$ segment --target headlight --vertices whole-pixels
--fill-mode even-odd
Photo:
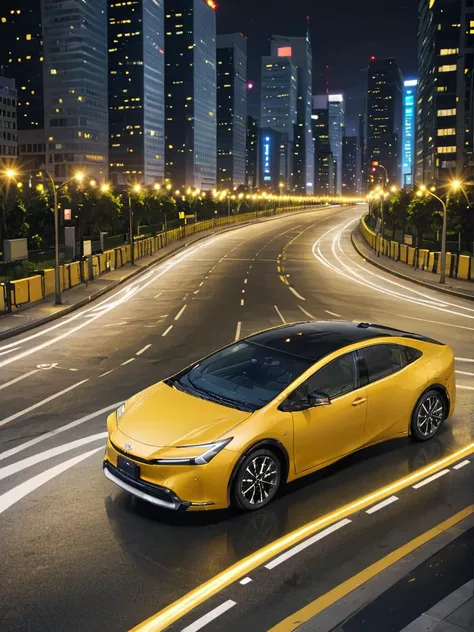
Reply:
[[[188,457],[166,458],[156,459],[153,463],[164,465],[203,465],[208,463],[223,449],[232,441],[232,438],[228,438],[223,440],[211,443],[187,446],[180,446],[176,449],[184,448],[188,449],[192,448],[196,448],[196,450],[202,449],[204,451],[197,456]]]
[[[116,418],[117,424],[125,412],[125,403],[122,403],[116,410]]]

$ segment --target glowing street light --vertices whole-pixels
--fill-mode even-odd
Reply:
[[[136,193],[140,193],[142,188],[140,184],[139,185],[138,183],[133,186],[133,192]]]
[[[110,189],[110,185],[107,183],[103,183],[101,186],[101,191],[104,193],[108,192]]]
[[[462,186],[460,181],[456,179],[451,182],[451,188],[454,190],[459,190],[461,187]]]
[[[16,178],[18,176],[18,172],[14,169],[10,168],[8,169],[6,169],[5,174],[6,178],[9,180]]]
[[[154,188],[156,191],[160,191],[161,189],[161,185],[157,183],[154,184]]]

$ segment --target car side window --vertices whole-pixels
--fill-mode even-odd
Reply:
[[[317,391],[326,394],[332,399],[356,389],[358,385],[358,377],[354,353],[349,353],[334,360],[327,365],[323,367],[313,375],[298,389],[298,394],[302,388],[303,390],[301,394],[306,398],[312,391]]]
[[[411,347],[405,346],[399,346],[402,358],[402,363],[404,367],[412,363],[418,359],[424,354],[420,351]]]
[[[365,362],[368,373],[368,380],[369,384],[379,380],[401,370],[402,366],[402,359],[398,345],[382,344],[372,346],[359,350]]]

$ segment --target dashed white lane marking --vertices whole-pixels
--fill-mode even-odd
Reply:
[[[249,577],[244,577],[239,583],[242,585],[246,585],[251,582],[252,582],[252,579]]]
[[[318,533],[307,540],[292,548],[265,565],[265,568],[270,570],[274,568],[307,548],[317,542],[336,531],[350,524],[352,521],[348,519],[343,519],[337,523]]]
[[[89,381],[87,378],[59,392],[54,394],[43,400],[39,402],[0,421],[0,427],[44,405],[45,404],[50,402],[71,391],[85,383]]]
[[[173,325],[171,325],[165,330],[165,333],[164,331],[162,335],[163,337],[165,336],[170,332],[173,327]]]
[[[182,629],[182,632],[197,632],[214,620],[229,610],[236,605],[236,601],[228,600],[219,606],[210,611],[210,612],[203,616],[193,623],[185,628]]]
[[[243,288],[242,293],[245,293],[245,289],[244,290]]]
[[[474,387],[466,386],[457,384],[456,387],[458,389],[465,390],[469,390],[474,391]]]
[[[470,464],[470,461],[466,459],[466,460],[463,461],[453,466],[453,469],[458,470]]]
[[[0,385],[0,390],[1,390],[16,383],[25,379],[38,372],[41,369],[35,369],[31,371],[30,371],[25,374]]]
[[[372,514],[395,502],[399,500],[397,496],[392,496],[377,504],[366,511],[367,514]]]
[[[328,310],[325,310],[326,313],[335,317],[339,318],[343,317],[341,315]]]
[[[110,374],[115,370],[113,369],[111,370],[110,370],[100,375],[99,374],[99,378],[106,376]]]
[[[474,359],[463,358],[459,357],[455,357],[455,360],[460,362],[473,363],[474,363]]]
[[[248,280],[247,277],[244,281],[244,284],[247,284]]]
[[[316,320],[316,317],[311,314],[301,306],[299,304],[298,306],[303,313],[307,316],[313,320]]]
[[[131,358],[126,361],[122,363],[121,362],[121,366],[124,366],[136,360],[134,359],[136,358]]]
[[[199,293],[199,289],[195,291],[194,290],[194,294],[198,294]]]
[[[162,292],[160,292],[154,296],[154,300],[155,299],[159,298],[162,294]]]
[[[178,313],[175,317],[175,321],[179,320],[179,319],[184,312],[187,307],[187,305],[185,304]]]
[[[148,344],[145,346],[136,353],[137,356],[139,356],[143,354],[146,351],[152,346],[152,344]]]
[[[445,327],[459,328],[460,329],[474,331],[474,328],[443,322],[431,320],[415,317],[404,315],[399,314],[395,316],[413,320],[434,324],[441,325]]]
[[[289,286],[288,286],[291,292],[299,299],[305,301],[306,299],[297,292],[293,287]]]
[[[444,469],[418,483],[417,484],[412,486],[414,490],[415,489],[418,489],[424,486],[445,475],[449,473],[451,471],[448,469]]]
[[[240,305],[243,306],[244,306],[244,299],[241,299]]]
[[[101,415],[102,414],[111,412],[112,410],[116,410],[124,401],[120,401],[80,418],[56,429],[48,432],[40,436],[23,443],[0,454],[0,461],[8,458],[18,453],[35,445],[51,438],[61,433],[83,424]]]
[[[0,514],[6,510],[26,496],[57,476],[84,460],[90,456],[104,450],[103,446],[100,447],[75,457],[56,466],[36,476],[17,486],[0,496]]]
[[[241,329],[242,323],[240,320],[237,324],[235,337],[235,341],[239,340],[241,332]]]
[[[203,287],[202,286],[204,283],[204,281],[200,283],[199,286],[199,287]]]
[[[22,347],[14,347],[16,348],[9,349],[5,351],[0,352],[0,356],[5,355],[9,353],[11,353],[20,349]]]
[[[460,371],[461,370],[456,370],[455,373],[468,376],[473,376],[474,378],[474,373],[470,372]]]
[[[274,307],[277,313],[284,324],[287,322],[280,311],[276,305],[274,305]]]
[[[107,438],[108,434],[107,432],[103,432],[97,434],[67,443],[37,454],[0,469],[0,480],[6,478],[46,460],[53,458],[62,454],[93,442]]]

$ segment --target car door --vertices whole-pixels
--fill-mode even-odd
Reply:
[[[367,384],[367,417],[364,436],[364,444],[373,443],[402,434],[408,430],[410,418],[420,390],[426,381],[426,373],[422,366],[417,365],[412,367],[403,353],[404,347],[395,344],[385,343],[379,343],[360,349],[362,378]]]
[[[366,414],[366,390],[360,383],[357,355],[352,352],[341,356],[321,368],[293,393],[290,397],[294,401],[307,397],[310,392],[317,391],[330,397],[330,404],[301,411],[292,411],[294,430],[294,448],[296,472],[300,473],[332,460],[336,459],[361,447],[363,443]]]

